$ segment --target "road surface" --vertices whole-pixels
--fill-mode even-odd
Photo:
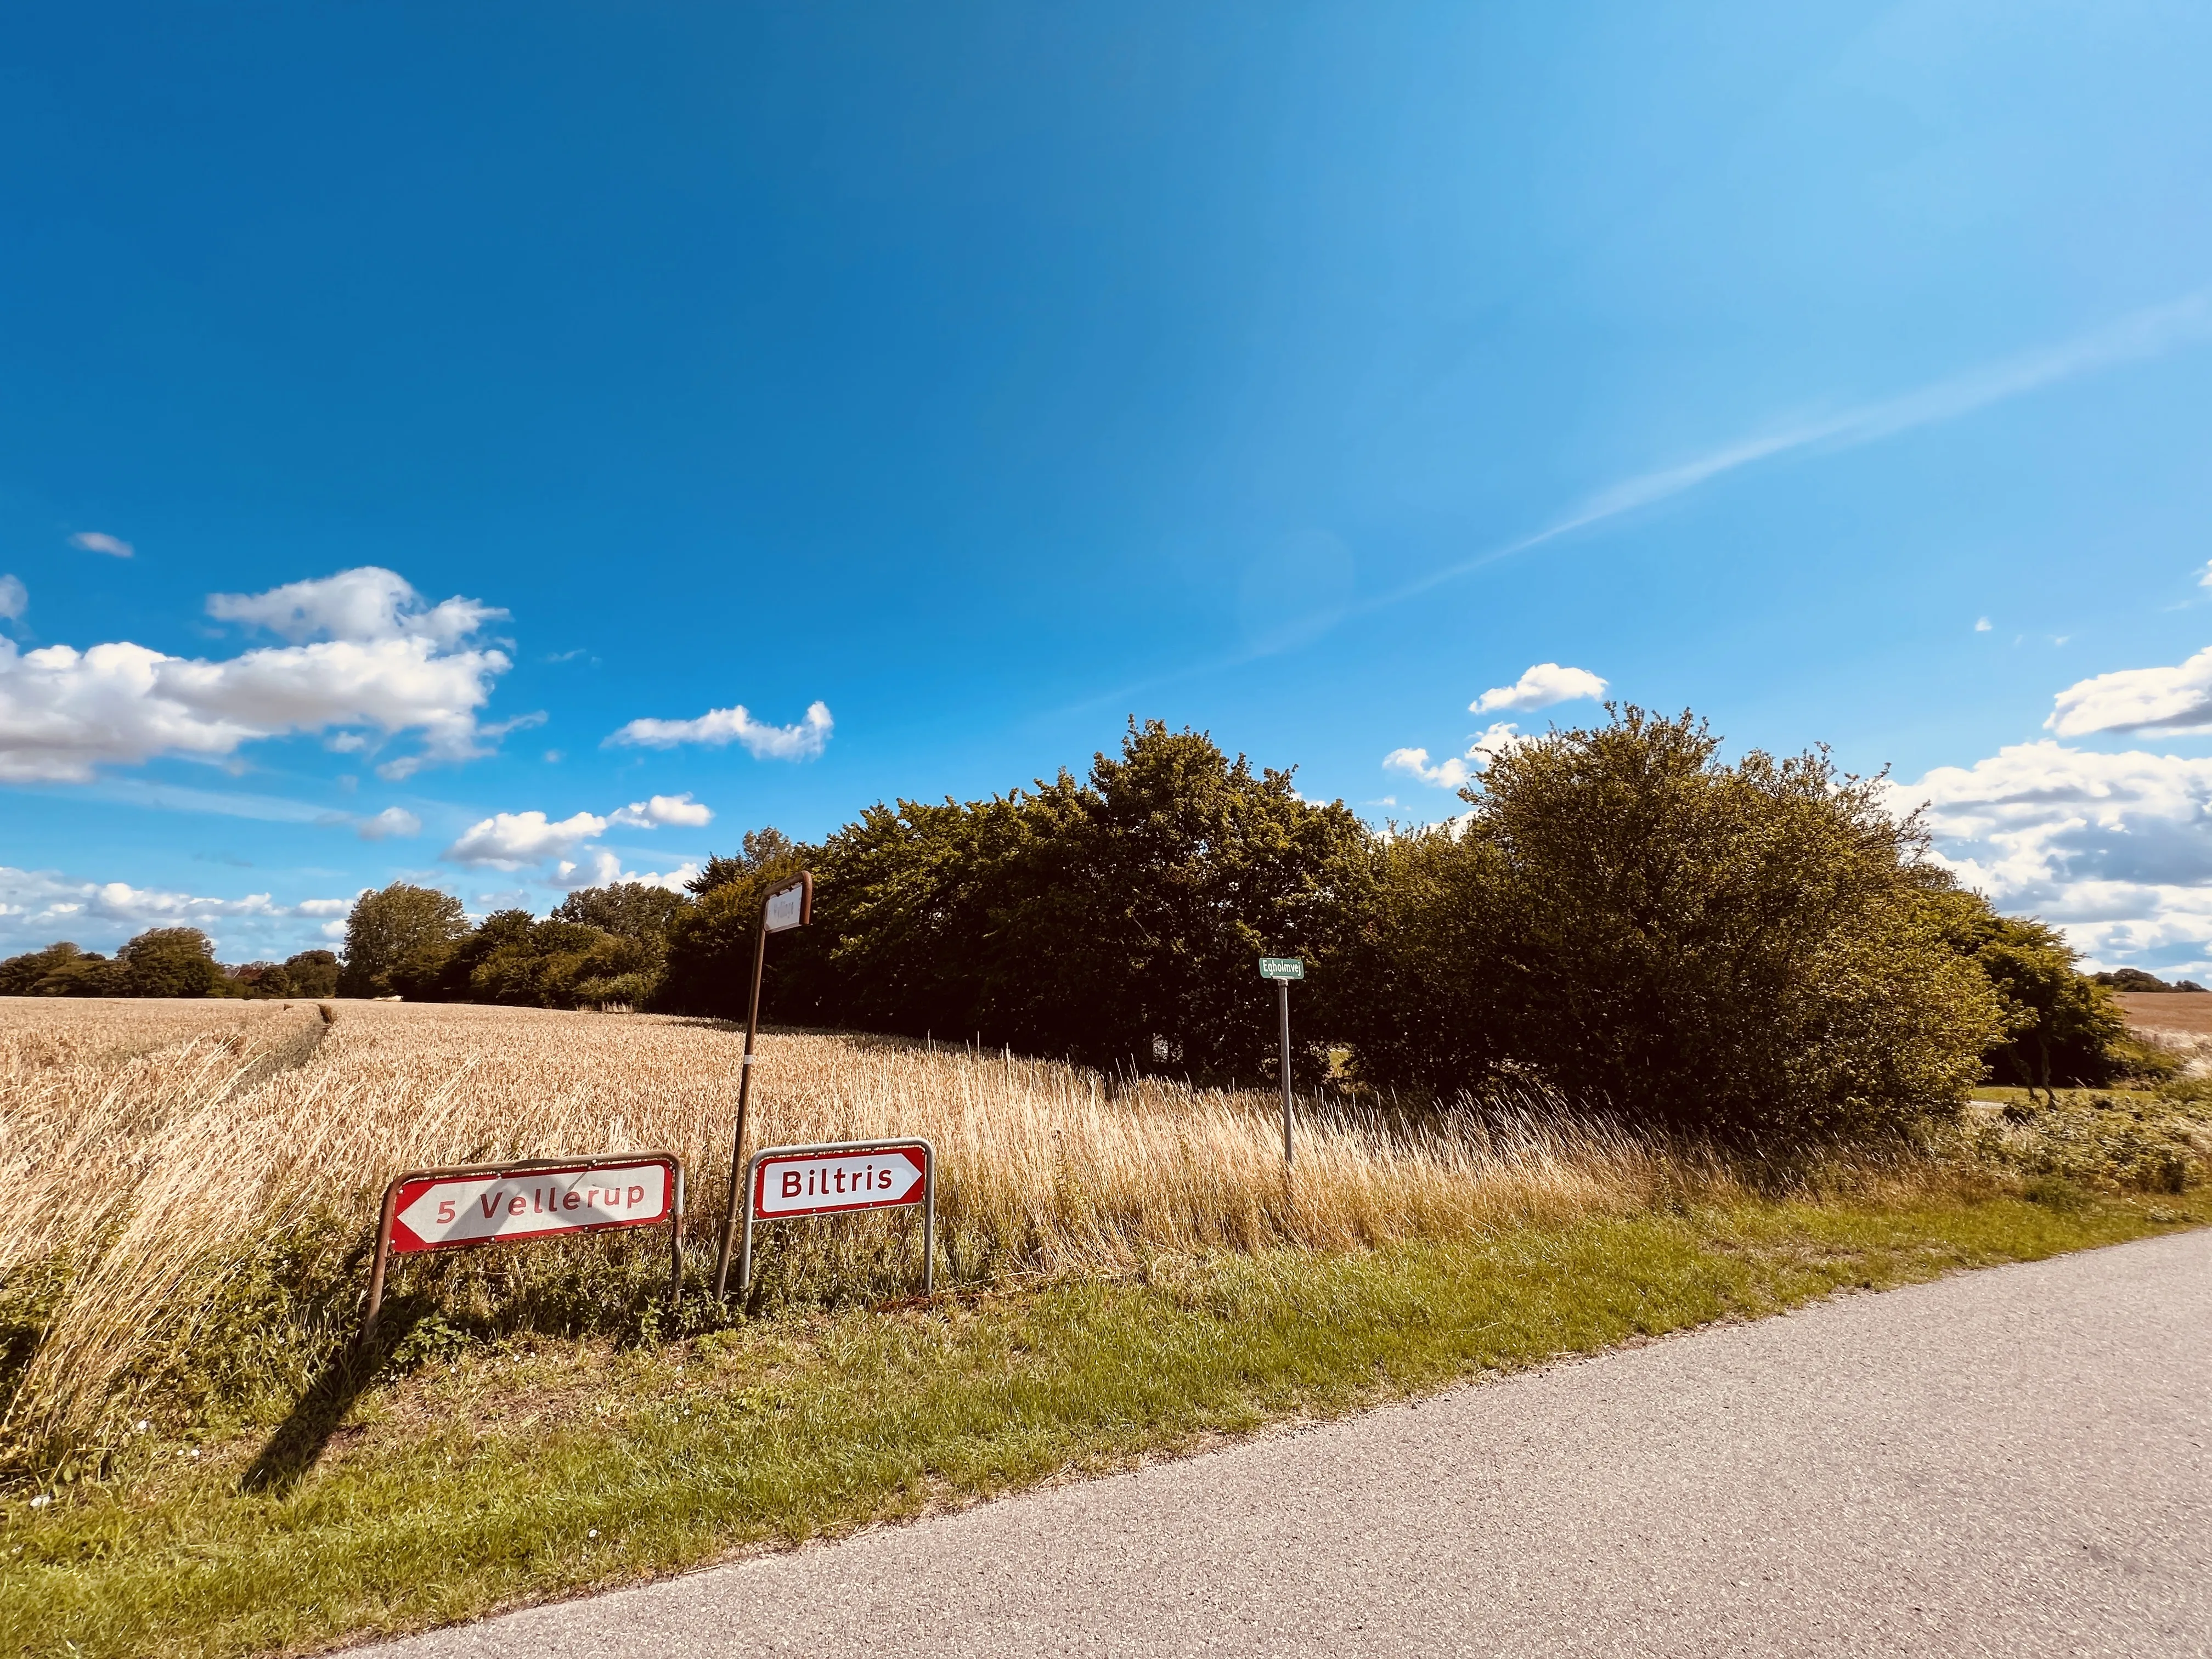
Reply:
[[[689,1659],[705,1655],[1260,1655],[2212,1654],[2212,1232],[2196,1232],[1820,1304],[1787,1317],[1693,1334],[1122,1475],[1018,1497],[938,1519],[425,1636],[373,1650],[382,1659]]]

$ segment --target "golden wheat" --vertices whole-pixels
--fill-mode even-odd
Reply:
[[[66,1274],[9,1410],[15,1431],[84,1420],[149,1347],[191,1327],[223,1264],[319,1215],[338,1214],[365,1237],[384,1182],[402,1169],[548,1155],[665,1148],[690,1172],[686,1217],[695,1241],[711,1240],[725,1200],[741,1034],[714,1023],[672,1018],[407,1004],[264,1005],[0,999],[0,1159],[20,1200],[0,1215],[0,1287],[36,1271]],[[1423,1122],[1309,1107],[1286,1176],[1276,1101],[1148,1079],[1129,1084],[1060,1064],[872,1037],[776,1031],[762,1038],[748,1146],[921,1133],[939,1148],[940,1226],[960,1278],[1127,1270],[1147,1254],[1294,1245],[1334,1249],[1649,1205],[1664,1185],[1727,1182],[1618,1137],[1554,1121],[1461,1115]]]

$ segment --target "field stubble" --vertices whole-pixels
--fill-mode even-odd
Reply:
[[[709,1021],[461,1006],[0,1001],[0,1154],[21,1200],[0,1215],[0,1385],[8,1393],[2,1456],[21,1468],[113,1440],[134,1417],[250,1393],[296,1398],[341,1354],[357,1324],[377,1194],[403,1168],[661,1148],[686,1161],[690,1290],[681,1312],[655,1308],[665,1246],[644,1232],[414,1259],[394,1279],[398,1361],[423,1357],[474,1328],[584,1332],[697,1328],[721,1319],[699,1296],[725,1200],[740,1034]],[[1742,1197],[1744,1167],[1510,1103],[1419,1117],[1309,1103],[1286,1178],[1274,1097],[1113,1079],[1069,1066],[883,1038],[775,1031],[764,1036],[756,1078],[750,1146],[921,1133],[939,1147],[941,1261],[955,1288],[1077,1274],[1123,1275],[1168,1258],[1289,1246],[1340,1250]],[[755,1305],[896,1295],[913,1267],[910,1214],[773,1228]],[[1917,1197],[1967,1174],[1912,1161],[1796,1171],[1796,1181]]]

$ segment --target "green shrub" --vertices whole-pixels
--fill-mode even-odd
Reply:
[[[2097,1091],[2070,1091],[2052,1094],[2033,1106],[2016,1101],[1986,1115],[1966,1132],[1970,1153],[1982,1163],[2017,1172],[2029,1181],[2061,1179],[2085,1190],[2175,1194],[2202,1185],[2212,1173],[2212,1104],[2203,1100]]]
[[[1705,725],[1626,708],[1598,730],[1555,732],[1502,753],[1464,793],[1471,811],[1459,825],[1399,836],[1385,846],[1372,905],[1328,1005],[1370,1082],[1437,1092],[1528,1078],[1642,1123],[1741,1139],[1896,1133],[1955,1111],[1981,1073],[1980,1053],[2000,1029],[1988,980],[1946,943],[1945,878],[1926,862],[1924,836],[1889,816],[1875,781],[1838,775],[1822,753],[1778,760],[1758,751],[1724,765]]]

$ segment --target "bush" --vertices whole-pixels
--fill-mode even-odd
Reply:
[[[654,999],[659,982],[656,976],[641,971],[606,977],[586,978],[577,982],[573,990],[573,1006],[580,1008],[604,1008],[617,1006],[630,1009],[644,1008]]]
[[[2014,1170],[2026,1178],[2030,1198],[2045,1189],[2178,1194],[2203,1184],[2212,1167],[2212,1108],[2186,1087],[2176,1093],[2131,1097],[2103,1091],[2079,1091],[2049,1097],[2043,1104],[2011,1104],[1969,1129],[1967,1147],[1980,1162]]]
[[[1984,977],[1946,944],[1943,878],[1927,864],[1922,832],[1888,816],[1875,781],[1838,775],[1821,753],[1778,761],[1758,750],[1728,766],[1704,724],[1625,708],[1598,730],[1556,732],[1503,753],[1464,794],[1472,811],[1459,826],[1396,836],[1382,852],[1382,875],[1333,1010],[1370,1081],[1443,1092],[1522,1077],[1659,1127],[1735,1138],[1888,1133],[1955,1111],[1981,1073],[1980,1053],[1998,1031],[1998,1006]]]
[[[2000,1084],[2043,1089],[2104,1085],[2143,1065],[2155,1068],[2158,1063],[2142,1045],[2130,1046],[2124,1018],[2107,988],[2077,972],[2077,955],[2056,930],[2035,920],[1997,916],[1978,896],[1952,890],[1937,899],[1947,913],[1945,933],[1953,948],[1972,960],[1986,976],[1997,997],[2003,1027],[1984,1056],[1990,1078]]]

